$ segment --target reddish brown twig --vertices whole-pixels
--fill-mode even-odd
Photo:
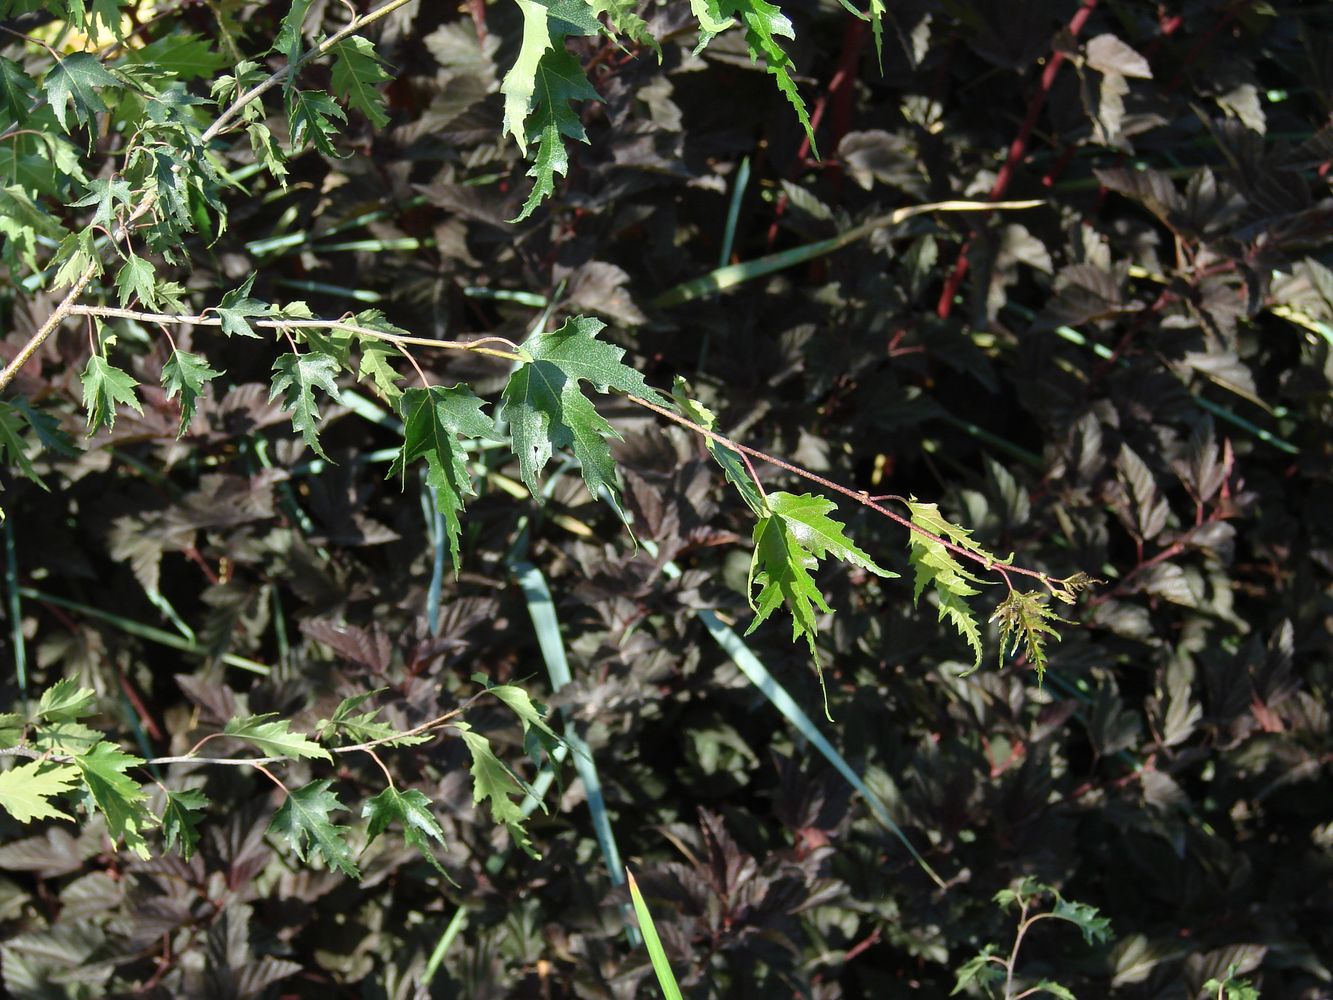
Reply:
[[[1037,121],[1056,79],[1060,68],[1067,57],[1063,51],[1053,50],[1042,73],[1037,91],[1033,94],[1018,132],[1010,146],[1006,159],[999,171],[988,196],[989,200],[999,200],[1008,188],[1016,169],[1026,155],[1028,144]],[[964,241],[952,270],[945,282],[937,307],[937,316],[947,318],[951,312],[954,299],[969,268],[968,255],[972,245],[974,233]],[[1067,32],[1076,38],[1097,6],[1098,0],[1084,0],[1067,25]]]

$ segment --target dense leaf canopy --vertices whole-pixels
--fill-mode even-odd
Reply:
[[[1333,21],[1323,5],[1283,2],[597,0],[341,3],[324,0],[0,0],[0,434],[4,639],[0,725],[0,970],[7,996],[633,997],[657,990],[651,963],[669,963],[687,996],[930,996],[1325,997],[1333,984],[1333,744],[1333,251]]]

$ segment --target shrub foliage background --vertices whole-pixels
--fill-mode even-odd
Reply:
[[[202,192],[187,192],[123,281],[180,281],[181,311],[303,300],[317,317],[374,309],[417,337],[524,339],[535,324],[594,314],[652,386],[682,375],[728,433],[843,484],[932,499],[987,547],[1059,577],[1082,570],[1106,580],[1075,609],[1042,686],[1021,654],[963,677],[973,655],[951,629],[912,607],[910,584],[854,569],[819,577],[834,609],[818,639],[834,724],[823,726],[949,886],[938,888],[711,640],[701,609],[745,624],[751,523],[696,437],[604,396],[637,548],[568,462],[547,468],[545,507],[527,500],[518,462],[483,442],[471,452],[478,492],[461,521],[458,576],[447,572],[449,535],[415,476],[384,478],[399,444],[383,404],[321,405],[320,458],[269,394],[277,346],[199,326],[170,333],[218,372],[180,438],[181,399],[158,388],[173,347],[153,323],[108,322],[115,360],[140,384],[138,402],[80,447],[92,326],[72,317],[8,386],[5,488],[9,705],[67,676],[97,692],[98,721],[144,757],[178,754],[237,715],[279,712],[309,731],[344,698],[371,691],[403,729],[451,711],[478,691],[472,675],[524,686],[563,713],[595,759],[620,852],[633,865],[685,989],[708,996],[947,994],[960,964],[1013,929],[991,896],[1026,875],[1100,909],[1114,937],[1092,948],[1070,929],[1034,930],[1020,964],[1090,995],[1181,996],[1235,967],[1273,996],[1328,997],[1333,829],[1330,813],[1330,396],[1333,278],[1327,266],[1333,63],[1328,12],[1304,3],[901,2],[870,23],[833,4],[790,4],[789,81],[803,97],[816,144],[738,30],[720,33],[701,54],[690,4],[642,5],[645,34],[604,38],[577,4],[564,42],[595,90],[552,125],[572,141],[549,198],[519,225],[532,188],[500,84],[522,52],[528,0],[452,9],[410,1],[370,28],[385,80],[312,61],[299,79],[345,96],[365,82],[384,95],[292,118],[277,97],[214,149],[227,227]],[[267,830],[281,796],[250,769],[185,769],[216,804],[192,858],[114,852],[100,823],[0,824],[4,985],[13,996],[163,995],[635,996],[649,967],[624,934],[625,892],[607,875],[584,782],[572,777],[528,823],[539,858],[525,856],[474,802],[468,750],[458,738],[386,752],[398,787],[423,792],[444,835],[446,881],[415,847],[386,835],[358,857],[362,880],[303,865]],[[282,3],[93,4],[83,31],[34,2],[3,5],[4,355],[13,358],[64,297],[32,274],[82,259],[56,239],[117,205],[76,195],[124,157],[142,101],[101,91],[100,73],[174,72],[200,100],[247,55],[269,73],[301,46]],[[553,694],[518,563],[549,583],[574,681]],[[821,699],[806,650],[771,623],[745,641],[806,707]],[[509,371],[503,360],[415,350],[429,381],[497,398]],[[910,580],[901,528],[845,509],[857,545]],[[510,712],[477,700],[466,719],[525,775],[523,729]],[[332,772],[349,803],[384,789],[374,760],[347,758]],[[1023,212],[890,212],[955,199],[1041,201]],[[305,4],[306,38],[325,37],[348,20],[342,4]],[[264,171],[265,136],[314,147]],[[177,99],[154,112],[188,136],[193,105]],[[120,303],[115,273],[91,283],[85,301]],[[715,269],[789,250],[782,267]],[[624,27],[633,8],[610,3],[601,15]],[[92,29],[128,16],[124,41]],[[769,489],[801,485],[769,468]],[[52,50],[68,80],[52,89]]]

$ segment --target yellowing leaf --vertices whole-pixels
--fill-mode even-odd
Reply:
[[[913,498],[906,502],[911,512],[912,522],[931,534],[934,539],[914,530],[909,537],[909,560],[914,570],[914,603],[918,602],[926,587],[932,586],[939,600],[939,620],[949,619],[975,653],[974,669],[981,664],[982,643],[976,619],[966,599],[980,592],[969,584],[982,582],[959,563],[944,541],[975,554],[989,565],[1002,562],[972,541],[968,531],[950,522],[941,515],[936,504],[918,502]]]
[[[0,774],[0,805],[21,823],[28,823],[38,819],[52,818],[71,819],[68,815],[51,805],[50,800],[53,796],[65,793],[78,784],[79,770],[74,766],[46,761],[33,761],[13,768]]]

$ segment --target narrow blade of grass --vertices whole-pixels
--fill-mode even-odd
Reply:
[[[467,912],[465,908],[460,906],[446,926],[430,956],[421,977],[419,985],[423,989],[430,984],[442,963],[444,957],[455,938],[465,925]]]
[[[626,868],[625,873],[634,910],[637,916],[644,943],[647,949],[652,966],[664,996],[669,1000],[683,1000],[682,994],[674,976],[652,919],[651,914],[631,872]]]
[[[83,603],[43,592],[30,587],[17,587],[17,594],[28,599],[57,606],[106,623],[128,634],[192,655],[205,658],[210,655],[207,651],[177,635]],[[234,654],[226,653],[219,658],[222,663],[265,676],[271,673],[270,666]]]
[[[747,155],[742,160],[737,172],[725,224],[719,260],[719,267],[725,267],[729,262],[732,254],[740,209],[750,176],[750,161]]]
[[[381,302],[384,298],[383,294],[367,289],[348,288],[324,282],[284,278],[279,278],[274,282],[279,286],[292,288],[299,291],[349,299],[370,304]]]
[[[1259,440],[1289,454],[1298,455],[1300,451],[1299,447],[1250,421],[1226,407],[1191,392],[1191,397],[1201,409],[1249,433]],[[1055,328],[1054,332],[1064,340],[1091,351],[1103,360],[1125,363],[1124,359],[1116,359],[1114,353],[1104,345],[1091,342],[1085,335],[1073,328],[1063,325]],[[1031,321],[1037,316],[1033,311],[1013,303],[1008,303],[1007,308]]]
[[[6,562],[6,582],[11,635],[14,656],[15,678],[25,716],[27,711],[27,675],[26,642],[22,627],[21,600],[17,558],[12,520],[6,519],[4,523]]]
[[[553,600],[543,574],[531,563],[516,558],[511,560],[510,566],[523,592],[554,691],[558,691],[572,680]],[[623,884],[622,865],[617,843],[606,806],[599,775],[590,750],[570,725],[566,727],[565,739],[573,753],[575,770],[583,783],[596,838],[613,884]],[[631,945],[638,946],[637,934],[626,912],[626,926]]]
[[[873,814],[900,842],[925,873],[941,888],[946,888],[946,884],[923,857],[892,818],[886,805],[869,787],[824,735],[796,701],[735,632],[719,619],[715,612],[706,609],[695,612],[710,634],[747,678],[825,758],[863,798]],[[673,579],[680,576],[681,570],[672,562],[662,567],[667,576]],[[641,545],[651,554],[655,554],[655,544],[644,540]]]
[[[678,305],[724,292],[745,282],[828,254],[848,246],[870,235],[879,229],[898,224],[917,215],[939,212],[1012,210],[1038,207],[1045,203],[1039,200],[996,202],[981,202],[952,200],[899,208],[892,213],[872,219],[837,236],[737,264],[722,266],[707,274],[676,286],[654,299],[652,305],[659,308]]]

